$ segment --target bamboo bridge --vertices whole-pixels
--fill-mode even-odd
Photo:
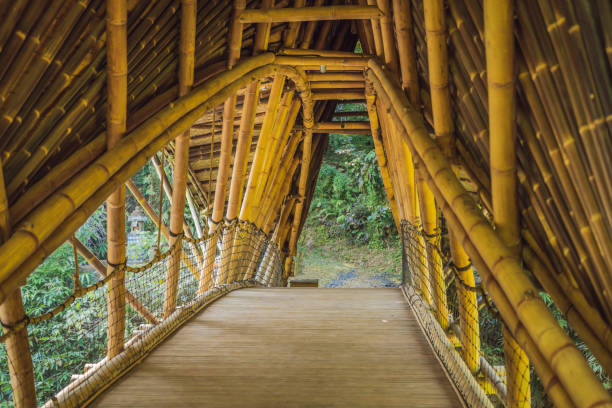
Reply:
[[[156,0],[0,0],[0,319],[3,329],[0,353],[0,406],[32,407],[123,406],[327,406],[612,407],[609,376],[612,372],[612,107],[612,4],[606,0]],[[329,134],[371,134],[381,177],[402,246],[402,286],[397,289],[324,289],[287,287],[293,275],[298,240],[308,212]],[[73,254],[67,260],[73,287],[60,304],[25,309],[22,297],[43,261],[67,241]],[[126,200],[131,195],[156,227],[155,251],[142,265],[127,261]],[[103,205],[106,218],[106,261],[78,239],[75,232]],[[132,178],[151,161],[160,181],[157,201],[151,203]],[[91,265],[95,279],[79,270],[79,255]],[[50,346],[61,344],[63,358],[49,358]],[[45,376],[47,367],[60,367],[61,375]],[[40,336],[39,327],[54,327],[53,334]],[[348,103],[362,108],[354,113],[342,109]],[[67,363],[78,351],[81,360]]]

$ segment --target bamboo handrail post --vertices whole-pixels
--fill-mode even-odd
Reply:
[[[175,139],[175,152],[169,233],[170,237],[169,245],[173,246],[174,250],[168,260],[168,266],[166,278],[166,288],[164,304],[164,318],[170,316],[176,308],[182,249],[182,242],[183,225],[185,221],[184,214],[186,199],[188,164],[190,140],[190,131],[188,130]],[[196,17],[197,9],[195,0],[181,0],[179,71],[179,96],[184,96],[189,92],[193,84],[194,78],[196,23]]]
[[[107,90],[108,94],[107,133],[107,149],[115,146],[126,130],[127,99],[127,4],[125,0],[107,0],[107,66],[108,76]],[[126,259],[125,197],[125,187],[122,186],[112,194],[107,199],[108,275],[118,266],[125,263]],[[123,351],[125,331],[125,271],[116,275],[108,284],[108,348],[107,355],[109,359],[114,357]]]
[[[35,407],[37,404],[33,365],[29,342],[27,327],[14,333],[6,339],[5,346],[11,387],[13,395],[13,405],[18,408]],[[9,327],[22,321],[26,317],[20,288],[18,288],[0,304],[0,321],[4,327]],[[0,163],[0,244],[9,237],[11,229],[8,204],[6,193],[2,168]]]

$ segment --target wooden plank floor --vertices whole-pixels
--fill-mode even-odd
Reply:
[[[131,372],[93,402],[96,407],[404,407],[453,407],[462,406],[426,342],[399,289],[328,289],[296,288],[262,289],[238,289],[214,303],[179,330]]]

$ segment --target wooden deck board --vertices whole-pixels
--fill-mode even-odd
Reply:
[[[341,289],[287,288],[281,289],[244,289],[233,292],[213,304],[174,334],[131,372],[98,398],[93,405],[97,407],[319,407],[453,407],[462,406],[430,349],[399,289]]]

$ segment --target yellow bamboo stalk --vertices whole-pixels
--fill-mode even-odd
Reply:
[[[446,27],[443,0],[424,0],[423,4],[424,10],[424,20],[426,35],[430,90],[434,127],[437,139],[442,149],[448,157],[452,157],[453,140],[452,123],[447,120],[446,114],[435,115],[435,112],[451,112],[448,73],[448,57],[446,43]]]
[[[294,256],[297,250],[297,241],[299,228],[303,211],[306,192],[306,185],[310,168],[310,164],[312,152],[312,128],[313,124],[311,115],[308,121],[305,113],[304,118],[304,137],[302,147],[302,155],[300,172],[298,184],[298,193],[299,195],[294,216],[292,229],[290,239],[290,247],[292,256]],[[304,111],[306,111],[306,107],[304,107]]]
[[[37,403],[32,360],[27,329],[23,328],[6,339],[5,346],[8,363],[8,367],[14,406],[20,408],[35,407]],[[0,320],[2,324],[9,327],[24,320],[25,314],[20,288],[18,288],[0,304]],[[8,204],[5,187],[2,165],[0,163],[0,243],[4,242],[9,237],[11,229]]]
[[[188,129],[175,139],[175,155],[173,173],[173,187],[171,204],[170,225],[169,231],[170,235],[169,243],[174,249],[168,260],[168,267],[166,277],[166,288],[164,306],[164,318],[170,316],[176,308],[180,270],[181,254],[183,254],[181,234],[183,233],[184,215],[186,200],[187,179],[190,141],[190,133]],[[196,15],[197,11],[195,0],[181,0],[179,71],[179,96],[184,96],[189,92],[193,84],[195,59]]]
[[[276,57],[275,62],[280,65],[299,66],[315,66],[320,70],[320,66],[333,67],[333,66],[343,68],[363,69],[367,64],[369,57],[364,57],[359,54],[355,54],[351,57],[336,57],[314,56],[304,56],[282,55]]]
[[[416,51],[414,43],[414,36],[412,30],[412,19],[410,9],[410,0],[393,0],[394,20],[396,35],[399,58],[402,88],[408,93],[409,100],[415,107],[419,107],[419,93]]]
[[[116,146],[126,130],[127,94],[127,5],[125,0],[107,0],[107,65],[108,77],[107,82],[108,102],[107,125],[107,148],[111,149]],[[118,190],[111,194],[107,200],[107,229],[108,275],[118,266],[126,262],[125,197],[125,187],[121,186]],[[114,357],[123,351],[125,331],[125,273],[121,272],[108,283],[108,346],[107,355],[109,359]]]
[[[491,192],[494,222],[502,240],[511,250],[516,259],[520,259],[520,228],[517,189],[515,133],[515,73],[513,20],[514,4],[513,0],[494,1],[484,0],[484,18],[489,110],[489,126],[491,182]],[[525,353],[516,342],[512,335],[504,330],[504,353],[505,351],[509,407],[531,407],[529,362]]]
[[[520,323],[509,328],[516,334],[523,327],[577,407],[588,407],[612,403],[612,399],[595,376],[580,352],[558,324],[539,297],[532,295],[538,291],[522,270],[520,264],[490,225],[476,205],[463,188],[441,151],[431,139],[421,119],[411,106],[405,96],[393,83],[376,62],[372,61],[369,66],[373,70],[367,73],[367,78],[373,82],[378,94],[382,93],[391,99],[391,105],[397,114],[397,118],[406,131],[405,136],[414,154],[419,157],[443,201],[450,203],[462,227],[469,232],[469,239],[474,244],[466,249],[473,260],[476,255],[481,256],[482,262],[491,272],[490,279],[483,281],[487,289],[499,285],[516,314]],[[501,316],[506,320],[503,311]]]
[[[250,9],[244,10],[240,16],[240,23],[266,23],[289,22],[319,21],[330,20],[342,20],[379,18],[382,14],[378,8],[371,6],[337,5],[335,6],[311,7],[285,8],[261,9]]]
[[[395,44],[395,34],[393,30],[393,24],[389,0],[377,0],[378,6],[383,14],[380,20],[381,34],[384,53],[384,63],[397,75],[399,75],[398,59]]]
[[[387,198],[394,220],[398,232],[401,233],[401,221],[399,215],[398,204],[396,200],[395,194],[389,173],[388,163],[382,143],[382,136],[375,104],[375,95],[371,87],[366,89],[366,99],[369,119],[369,123],[378,164],[381,177]]]
[[[375,52],[378,57],[384,59],[384,53],[382,37],[381,31],[380,22],[379,18],[371,18],[370,20],[374,43]],[[368,6],[374,6],[377,4],[377,0],[367,0]]]
[[[201,292],[207,289],[210,281],[214,266],[214,262],[217,250],[217,243],[219,234],[215,233],[218,229],[219,224],[221,223],[225,207],[226,191],[226,186],[228,182],[233,140],[233,129],[236,100],[235,94],[226,100],[224,104],[221,147],[213,207],[209,228],[209,231],[213,233],[208,241],[207,245],[204,268],[199,285],[199,291]],[[242,34],[244,26],[239,17],[243,12],[246,6],[246,0],[234,1],[234,13],[232,18],[230,34],[228,40],[230,51],[228,58],[228,69],[232,69],[239,59],[242,45]],[[219,283],[218,279],[215,283]]]

